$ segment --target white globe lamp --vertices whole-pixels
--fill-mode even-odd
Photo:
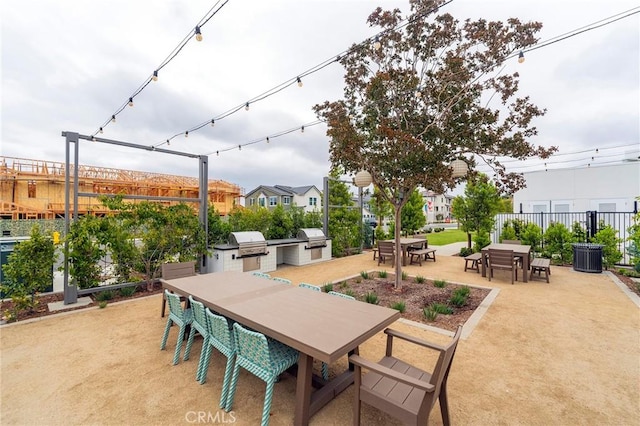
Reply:
[[[452,162],[451,161],[450,167],[452,170],[452,175],[455,179],[456,178],[464,176],[468,173],[469,167],[468,169],[468,164],[464,161],[460,159],[457,159]]]
[[[356,186],[361,188],[369,186],[372,182],[372,177],[370,173],[365,170],[361,170],[355,175],[354,179],[354,183]]]

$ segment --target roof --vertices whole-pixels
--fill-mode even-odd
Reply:
[[[294,187],[283,185],[275,185],[273,186],[261,185],[256,188],[248,192],[245,197],[250,198],[254,194],[261,191],[266,192],[277,195],[282,196],[304,195],[313,189],[317,189],[314,185],[310,185],[304,186]]]

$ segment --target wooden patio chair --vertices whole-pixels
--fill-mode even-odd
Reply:
[[[406,424],[415,425],[427,425],[430,413],[438,398],[444,425],[450,424],[446,391],[447,380],[455,352],[463,326],[459,326],[451,342],[443,347],[391,329],[384,330],[387,337],[386,354],[377,364],[357,355],[351,355],[348,360],[355,365],[355,394],[353,410],[353,425],[359,425],[362,401],[385,412]],[[427,348],[438,351],[440,354],[432,372],[428,372],[415,367],[397,358],[392,355],[393,337]],[[362,368],[368,369],[367,373],[362,377]]]
[[[512,250],[489,249],[488,262],[488,277],[490,282],[495,269],[500,270],[507,270],[511,271],[511,283],[514,284],[514,277],[517,281],[518,259]]]
[[[378,241],[378,266],[382,263],[386,264],[386,260],[389,259],[392,263],[395,259],[395,243],[391,241]]]
[[[505,244],[521,245],[523,243],[519,240],[503,240],[502,243]]]

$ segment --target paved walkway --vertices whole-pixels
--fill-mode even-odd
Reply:
[[[449,378],[449,401],[453,425],[637,425],[640,413],[640,309],[608,274],[584,274],[568,268],[552,267],[551,284],[538,280],[511,285],[507,276],[498,274],[491,282],[474,272],[463,272],[463,261],[460,257],[443,255],[445,248],[437,250],[437,261],[405,267],[409,274],[498,288],[500,293],[469,337],[460,342]],[[91,309],[0,328],[0,425],[83,425],[116,424],[165,425],[207,423],[259,424],[265,385],[252,375],[241,373],[232,417],[217,410],[225,359],[217,353],[212,356],[207,384],[199,385],[194,381],[201,340],[195,342],[191,360],[171,366],[176,333],[173,329],[166,352],[158,350],[166,320],[159,318],[160,295],[97,309]],[[368,270],[392,269],[373,261],[371,252],[304,267],[284,267],[271,274],[294,280],[320,284]],[[295,379],[285,374],[274,390],[271,425],[291,425],[293,418]],[[350,425],[353,390],[349,388],[312,418],[311,425]],[[395,346],[399,356],[419,366],[430,368],[434,360],[430,353],[405,344]],[[363,406],[363,425],[399,424],[374,407]],[[392,327],[435,342],[446,343],[447,336],[398,322]],[[376,335],[359,350],[365,358],[376,359],[384,354],[384,335]],[[434,425],[442,424],[437,405],[429,418]]]

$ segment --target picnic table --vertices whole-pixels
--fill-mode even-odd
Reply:
[[[400,238],[400,243],[402,254],[402,265],[405,266],[407,265],[408,252],[413,248],[418,249],[423,249],[427,242],[425,238],[405,238]],[[395,243],[395,240],[384,240],[386,241],[390,241]]]

